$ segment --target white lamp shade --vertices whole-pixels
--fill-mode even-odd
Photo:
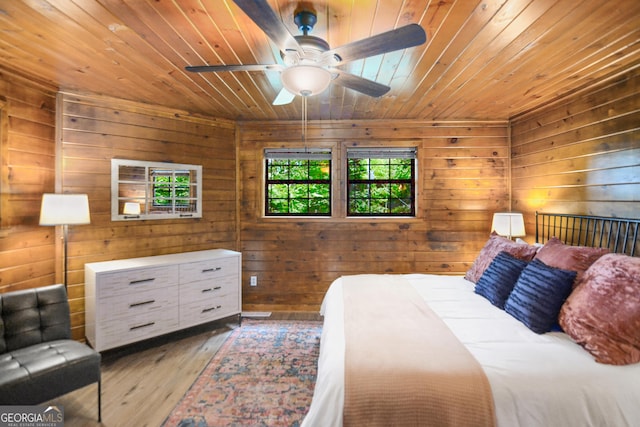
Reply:
[[[86,224],[90,224],[90,214],[87,194],[43,194],[40,216],[40,225],[50,226],[59,225]]]
[[[281,81],[286,90],[295,95],[310,96],[316,95],[324,91],[329,85],[332,79],[332,73],[324,68],[316,66],[304,65],[297,65],[285,69],[281,74]]]
[[[139,215],[141,212],[141,208],[140,203],[132,202],[126,202],[124,205],[123,210],[123,214],[128,215]]]
[[[521,213],[494,213],[491,232],[495,231],[498,235],[510,237],[521,237],[526,235],[525,230],[523,216]]]

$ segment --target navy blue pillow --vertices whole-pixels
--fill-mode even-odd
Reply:
[[[523,323],[533,331],[539,334],[549,332],[557,322],[559,312],[564,302],[572,290],[573,283],[577,274],[576,272],[551,267],[534,258],[524,269],[517,281],[513,290],[505,304],[505,311]]]
[[[478,280],[475,287],[475,293],[481,295],[490,301],[496,307],[503,309],[506,301],[513,289],[523,269],[527,266],[528,262],[514,257],[506,251],[502,251],[496,255],[491,263]]]

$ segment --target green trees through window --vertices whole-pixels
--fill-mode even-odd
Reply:
[[[188,171],[160,171],[156,170],[152,172],[153,186],[153,206],[171,206],[175,200],[175,206],[187,206],[190,204],[191,192],[191,177]]]

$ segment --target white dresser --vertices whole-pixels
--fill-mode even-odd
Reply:
[[[217,249],[210,250],[92,263],[85,264],[85,327],[87,340],[97,351],[101,351],[241,313],[241,254],[230,250]]]

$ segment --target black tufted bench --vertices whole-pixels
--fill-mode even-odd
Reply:
[[[71,339],[69,306],[64,285],[52,285],[44,287],[0,294],[0,405],[33,405],[42,403],[92,383],[98,382],[98,421],[101,421],[101,394],[100,354],[84,344]]]

